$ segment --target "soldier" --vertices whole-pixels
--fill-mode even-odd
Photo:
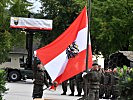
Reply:
[[[83,97],[82,97],[77,100],[88,100],[89,86],[90,86],[89,83],[89,79],[88,81],[89,77],[88,74],[89,72],[90,71],[86,72],[83,72],[82,75],[82,86],[79,87],[82,87],[83,85],[83,90],[84,94]]]
[[[105,99],[110,99],[111,97],[112,88],[111,81],[111,77],[112,71],[113,70],[109,69],[105,72]]]
[[[104,73],[105,77],[104,83],[105,85],[104,84],[105,89],[104,87],[105,91],[105,97],[103,98],[108,99],[111,97],[111,83],[110,85],[111,81],[111,74],[109,73],[111,73],[109,69],[108,69],[106,70],[105,71],[105,75]]]
[[[33,94],[33,99],[36,98],[42,98],[43,93],[43,89],[44,83],[47,87],[48,89],[49,85],[49,84],[47,80],[46,73],[41,69],[43,69],[43,65],[41,63],[39,59],[38,61],[36,56],[34,59],[33,72],[34,80],[33,85],[34,83]]]
[[[83,98],[87,98],[89,91],[89,85],[90,87],[89,82],[88,78],[89,79],[88,77],[90,76],[88,76],[89,70],[88,73],[84,72],[83,75],[83,89],[84,93]],[[84,74],[85,74],[85,75],[84,76]]]
[[[104,88],[104,82],[105,76],[104,75],[104,71],[100,66],[98,70],[100,73],[100,78],[101,76],[100,81],[100,85],[99,94],[99,98],[102,99],[105,91]]]
[[[75,76],[69,79],[69,84],[71,92],[72,93],[68,95],[70,96],[74,96],[75,88]]]
[[[117,70],[115,67],[112,73],[111,78],[112,92],[112,100],[118,100],[119,95],[120,97],[119,84],[119,79],[118,75]]]
[[[76,96],[81,96],[82,90],[83,83],[82,85],[83,80],[82,76],[82,72],[77,75],[76,76],[76,85],[78,93]]]
[[[69,79],[69,87],[70,85],[71,94],[68,95],[70,96],[74,96],[75,87],[74,89],[75,83],[75,77],[73,77]],[[62,81],[62,85],[63,93],[60,95],[66,95],[67,90],[68,80],[67,80],[63,82]]]
[[[88,76],[90,85],[89,91],[89,95],[88,100],[99,100],[99,91],[100,77],[101,79],[100,74],[98,70],[98,64],[94,63],[92,66],[92,71],[91,69],[90,73],[88,73],[89,78]]]
[[[67,80],[63,82],[62,81],[62,85],[63,93],[60,95],[66,95],[67,90],[67,86],[68,82],[67,84],[68,80]]]

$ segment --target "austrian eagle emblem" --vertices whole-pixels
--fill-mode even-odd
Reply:
[[[68,59],[75,57],[79,52],[78,46],[75,41],[70,45],[69,45],[67,49],[66,48],[66,52]]]

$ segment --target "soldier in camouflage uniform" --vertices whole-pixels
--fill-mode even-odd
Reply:
[[[68,95],[70,96],[74,96],[75,87],[74,89],[75,83],[75,77],[74,77],[70,78],[70,79],[63,82],[62,81],[62,85],[63,93],[60,95],[66,95],[68,83],[69,80],[69,85],[71,92],[72,93]]]
[[[109,99],[111,96],[111,72],[108,68],[106,71],[105,69],[105,73],[104,76],[105,74],[104,85],[105,95],[104,99]]]
[[[74,77],[70,78],[70,79],[63,82],[62,81],[62,85],[63,93],[60,95],[66,95],[68,83],[69,80],[69,85],[71,92],[72,93],[68,95],[70,96],[74,96],[75,87],[74,89],[75,83],[75,77]]]
[[[84,75],[83,76],[83,89],[84,93],[83,98],[87,98],[87,97],[89,93],[89,85],[90,87],[89,83],[89,79],[88,81],[89,77],[88,75],[89,71],[88,70],[88,73]],[[84,74],[84,73],[83,72],[83,74]]]
[[[119,80],[118,73],[117,74],[117,69],[115,67],[111,75],[111,79],[112,93],[112,100],[118,100],[118,98],[120,95],[119,86],[119,82],[118,84]]]
[[[105,81],[104,71],[100,66],[98,70],[100,73],[100,78],[101,76],[100,80],[100,84],[99,93],[99,98],[102,99],[105,91],[104,88],[105,90],[104,85],[104,79]]]
[[[72,93],[68,95],[70,96],[74,96],[75,88],[75,76],[69,79],[69,84],[71,92]]]
[[[48,88],[49,86],[49,84],[47,80],[46,73],[42,70],[43,66],[39,60],[38,61],[36,56],[34,59],[33,72],[34,80],[33,85],[34,83],[33,94],[33,99],[36,98],[42,98],[43,93],[43,89],[44,83]]]
[[[78,93],[76,96],[81,96],[83,83],[81,82],[83,82],[82,73],[78,73],[80,74],[76,75],[76,85]]]
[[[77,100],[88,100],[89,88],[90,84],[89,86],[89,78],[88,74],[90,71],[86,72],[83,72],[82,75],[82,82],[83,90],[84,94],[83,97],[82,97]]]
[[[98,64],[95,63],[91,66],[93,66],[92,70],[88,73],[89,78],[88,76],[90,85],[89,91],[89,95],[87,100],[99,100],[99,88],[100,80],[101,76],[99,71],[98,70]]]
[[[63,82],[62,81],[62,85],[63,93],[60,95],[66,95],[67,89],[67,84],[68,80],[67,80]]]

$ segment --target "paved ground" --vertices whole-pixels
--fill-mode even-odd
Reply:
[[[7,83],[6,86],[9,90],[7,92],[4,96],[4,99],[7,100],[32,100],[32,93],[33,87],[32,80],[27,80],[26,82],[22,81],[14,83]],[[61,86],[58,86],[56,90],[57,91],[52,91],[46,90],[44,91],[43,98],[52,100],[50,99],[54,100],[76,100],[80,97],[70,96],[67,95],[65,96],[60,95],[62,92]],[[70,94],[70,91],[68,86],[68,90],[67,94]],[[77,94],[76,91],[75,94]]]
[[[32,100],[32,93],[33,87],[32,80],[27,80],[26,82],[22,81],[13,83],[7,83],[6,86],[9,90],[8,90],[4,96],[4,100]],[[62,89],[61,86],[58,86],[56,90],[56,91],[45,90],[43,94],[43,98],[46,100],[76,100],[80,97],[72,96],[68,96],[69,93],[70,95],[70,90],[68,86],[68,90],[67,95],[64,96],[60,95],[62,93]],[[77,91],[75,91],[75,96],[77,93]]]

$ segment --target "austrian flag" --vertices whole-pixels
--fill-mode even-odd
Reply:
[[[88,20],[86,8],[85,6],[84,8],[77,18],[75,20],[69,27],[66,31],[61,34],[58,38],[51,43],[46,46],[36,50],[36,55],[41,61],[44,65],[45,68],[49,74],[53,81],[57,82],[59,84],[68,79],[78,74],[79,73],[84,71],[86,67],[86,54],[87,42],[88,24]],[[92,64],[92,58],[91,45],[89,41],[89,48],[88,68],[91,68]]]

